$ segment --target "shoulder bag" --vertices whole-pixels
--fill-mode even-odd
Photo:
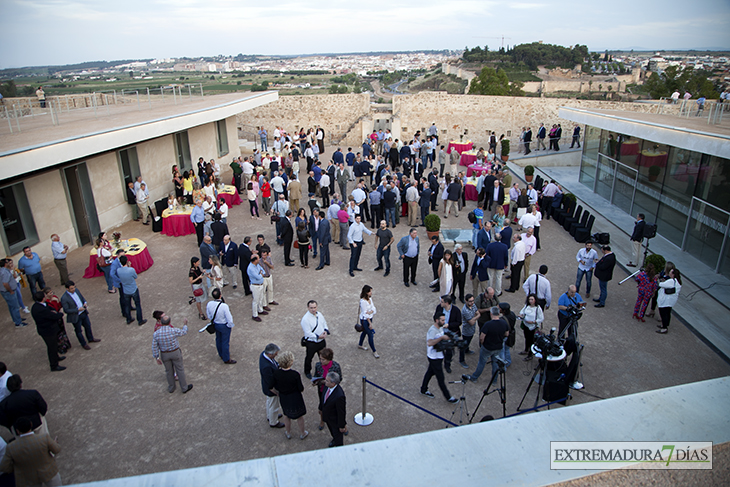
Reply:
[[[361,323],[359,317],[360,311],[359,300],[358,303],[358,311],[356,317],[356,322],[354,327],[356,332],[358,333],[362,333],[364,329]]]
[[[219,302],[218,306],[216,308],[213,316],[211,319],[210,323],[206,326],[205,330],[210,334],[214,334],[215,332],[215,325],[214,321],[217,314],[217,312],[222,302]]]

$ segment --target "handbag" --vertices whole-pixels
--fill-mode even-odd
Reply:
[[[359,318],[360,311],[359,302],[358,304],[358,311],[356,317],[356,322],[354,327],[356,332],[361,334],[364,330],[364,329]]]
[[[206,326],[205,330],[210,334],[214,334],[215,332],[215,326],[214,321],[218,310],[222,302],[219,302],[218,306],[217,306],[213,316],[211,319],[210,323]]]
[[[664,290],[665,295],[671,295],[676,293],[676,281],[673,288],[669,288],[665,289]]]
[[[308,342],[306,338],[306,337],[303,336],[300,341],[300,345],[303,347],[306,347]]]
[[[199,297],[203,295],[204,293],[203,289],[201,288],[193,288],[193,294],[195,297]]]

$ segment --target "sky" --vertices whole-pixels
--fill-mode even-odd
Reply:
[[[46,65],[62,65],[88,61],[249,54],[286,55],[297,54],[460,49],[478,45],[498,49],[504,36],[505,46],[538,41],[567,46],[584,43],[592,52],[613,49],[656,50],[714,48],[730,49],[730,0],[613,0],[509,1],[487,0],[392,0],[373,2],[319,0],[306,2],[228,0],[0,0],[0,15],[4,22],[0,34],[0,68]]]

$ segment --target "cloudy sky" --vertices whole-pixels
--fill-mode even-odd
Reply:
[[[0,31],[0,68],[40,65],[59,65],[86,61],[247,54],[290,54],[437,49],[457,49],[478,45],[499,48],[502,36],[509,45],[536,41],[564,45],[585,44],[592,50],[617,49],[652,49],[730,48],[730,0],[696,0],[689,2],[674,0],[532,0],[527,2],[486,0],[391,0],[376,2],[317,0],[306,2],[229,0],[0,0],[3,27]]]

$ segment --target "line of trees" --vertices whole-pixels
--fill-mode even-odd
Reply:
[[[490,51],[487,45],[483,48],[477,46],[472,49],[466,48],[462,57],[465,62],[483,62],[523,64],[533,71],[537,69],[538,65],[556,65],[564,68],[571,69],[577,64],[581,64],[589,55],[587,45],[577,45],[568,48],[556,45],[535,42],[528,44],[521,44],[508,49],[501,48],[497,51]]]
[[[705,96],[707,98],[714,99],[719,98],[720,90],[720,86],[708,79],[710,73],[705,70],[696,70],[691,67],[669,66],[660,74],[655,72],[651,74],[644,84],[644,88],[650,95],[653,98],[669,97],[676,90],[682,93],[686,90],[695,97]]]

